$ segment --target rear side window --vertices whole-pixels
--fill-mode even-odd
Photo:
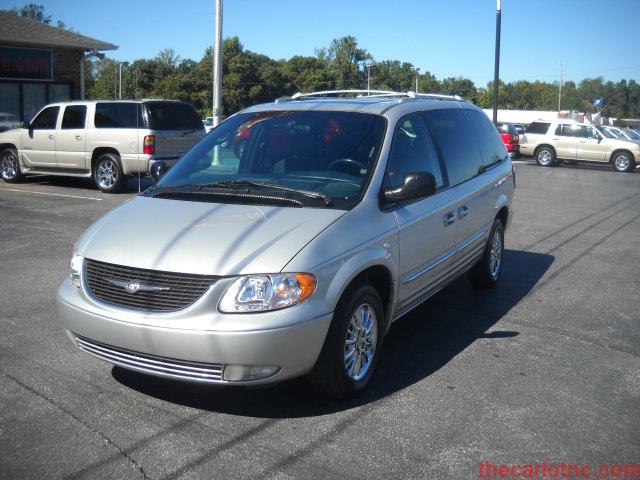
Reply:
[[[434,175],[438,187],[443,186],[443,177],[436,150],[420,113],[414,113],[402,118],[397,125],[387,167],[387,173],[391,187],[395,188],[401,185],[406,174],[416,172],[428,172]]]
[[[87,107],[83,105],[74,105],[70,106],[67,106],[64,111],[61,129],[83,129],[85,126],[85,122]]]
[[[57,121],[59,110],[59,106],[49,107],[42,111],[31,124],[32,128],[36,130],[45,129],[55,129]]]
[[[138,117],[138,104],[134,103],[97,103],[94,121],[96,128],[134,128],[143,127],[142,123]]]
[[[183,102],[148,102],[144,104],[149,128],[153,130],[203,130],[204,126],[201,121],[195,110],[190,104]]]
[[[525,132],[528,134],[546,134],[549,128],[550,124],[551,123],[541,122],[533,122],[526,128]]]
[[[464,114],[472,127],[482,154],[482,158],[484,167],[489,167],[503,160],[507,156],[507,152],[503,142],[489,118],[484,113],[473,110],[465,109]]]
[[[454,186],[466,181],[481,173],[484,169],[480,152],[471,127],[460,110],[446,109],[432,110],[424,113],[425,123],[432,136],[444,162],[446,169],[450,186]]]

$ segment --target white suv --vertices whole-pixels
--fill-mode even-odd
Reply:
[[[31,122],[23,124],[21,128],[0,133],[0,174],[7,183],[18,183],[29,173],[83,177],[93,177],[98,187],[105,192],[116,192],[123,186],[128,176],[148,174],[154,162],[161,161],[170,166],[187,150],[205,135],[204,127],[193,107],[188,103],[170,100],[145,100],[141,101],[77,101],[51,104],[43,107]]]

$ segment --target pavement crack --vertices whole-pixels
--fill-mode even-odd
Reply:
[[[130,456],[128,452],[117,444],[107,435],[103,432],[89,424],[48,396],[36,390],[19,379],[2,370],[0,373],[10,379],[25,390],[41,399],[57,409],[70,418],[82,426],[82,427],[98,436],[119,453],[134,469],[142,479],[148,480],[149,478],[142,465],[137,462],[134,458]]]

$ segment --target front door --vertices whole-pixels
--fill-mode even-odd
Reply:
[[[577,159],[582,160],[605,161],[606,147],[602,137],[593,127],[587,126],[579,126],[578,130]]]
[[[429,172],[434,175],[439,192],[430,197],[396,207],[395,213],[399,226],[399,260],[400,278],[398,292],[399,311],[405,311],[421,301],[425,297],[442,286],[448,279],[448,268],[455,253],[456,235],[456,223],[455,204],[457,199],[444,189],[445,184],[440,163],[434,145],[420,113],[414,113],[400,119],[397,125],[386,171],[386,187],[396,188],[401,185],[406,174],[413,172]]]
[[[22,147],[21,151],[23,162],[29,167],[35,169],[43,168],[48,169],[56,168],[57,164],[55,151],[56,147],[56,128],[59,110],[59,106],[52,106],[42,110],[31,123],[29,129],[22,129]]]
[[[65,106],[62,116],[61,124],[56,134],[56,156],[58,168],[78,170],[88,170],[85,159],[86,145],[85,131],[87,111],[87,105],[82,105],[74,104]]]

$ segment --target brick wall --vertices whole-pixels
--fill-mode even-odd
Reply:
[[[80,62],[84,52],[81,50],[54,48],[52,49],[53,61],[53,76],[54,82],[71,82],[71,99],[79,99],[80,95]]]

